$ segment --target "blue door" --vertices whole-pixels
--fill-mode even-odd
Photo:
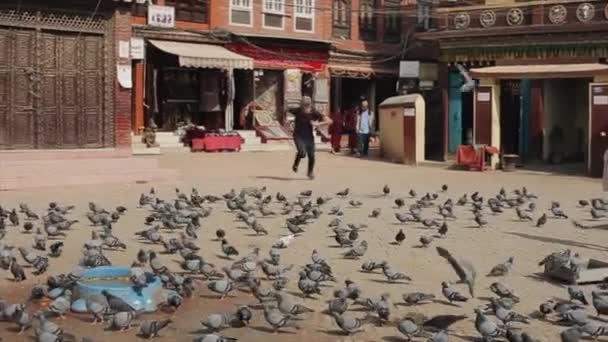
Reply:
[[[463,83],[461,75],[456,72],[449,72],[449,79],[448,101],[449,133],[449,144],[448,149],[449,153],[456,153],[458,147],[462,142],[462,95],[460,87]]]

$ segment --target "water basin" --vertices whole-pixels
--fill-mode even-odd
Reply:
[[[78,312],[86,312],[86,304],[84,300],[88,295],[95,294],[100,294],[104,290],[124,300],[139,311],[150,312],[156,311],[159,303],[163,301],[162,284],[158,277],[150,275],[150,281],[146,287],[139,289],[134,288],[129,279],[130,271],[130,267],[104,266],[86,269],[82,273],[82,277],[75,287],[74,294],[76,299],[72,306],[72,310]]]

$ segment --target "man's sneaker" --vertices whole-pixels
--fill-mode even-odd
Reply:
[[[292,167],[293,172],[296,173],[298,172],[298,166],[294,165]]]
[[[307,175],[310,180],[314,180],[315,176],[314,178],[314,173],[310,172],[307,174]]]

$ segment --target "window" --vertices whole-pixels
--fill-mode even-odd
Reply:
[[[416,6],[417,4],[417,28],[422,31],[427,31],[430,26],[430,14],[431,6],[432,2],[424,0],[418,0]]]
[[[334,0],[333,5],[333,35],[334,37],[347,39],[350,38],[350,0]]]
[[[166,0],[165,3],[167,6],[171,6],[175,7],[176,20],[193,22],[204,23],[208,23],[208,0]]]
[[[375,8],[376,4],[375,0],[361,0],[360,4],[359,19],[360,32],[360,36],[362,40],[376,40],[376,19]]]
[[[252,0],[230,0],[230,23],[234,25],[248,26],[252,26]]]
[[[284,8],[284,0],[264,0],[263,13],[264,19],[263,26],[266,28],[274,28],[281,29],[283,28]]]
[[[295,30],[298,31],[303,31],[310,32],[314,31],[314,0],[295,0],[294,12]]]
[[[401,29],[400,6],[400,0],[385,0],[384,7],[386,13],[384,25],[384,41],[388,43],[396,43],[400,41],[401,37]]]

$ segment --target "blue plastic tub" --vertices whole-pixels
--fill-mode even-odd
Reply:
[[[152,281],[145,287],[139,291],[136,291],[128,279],[130,275],[130,268],[126,267],[104,266],[86,269],[82,273],[82,277],[75,287],[74,294],[76,299],[72,305],[72,310],[76,312],[86,312],[86,304],[84,298],[89,295],[94,294],[100,294],[104,290],[124,300],[139,311],[152,312],[157,310],[158,305],[163,299],[162,288],[162,284],[159,278],[154,276]]]

